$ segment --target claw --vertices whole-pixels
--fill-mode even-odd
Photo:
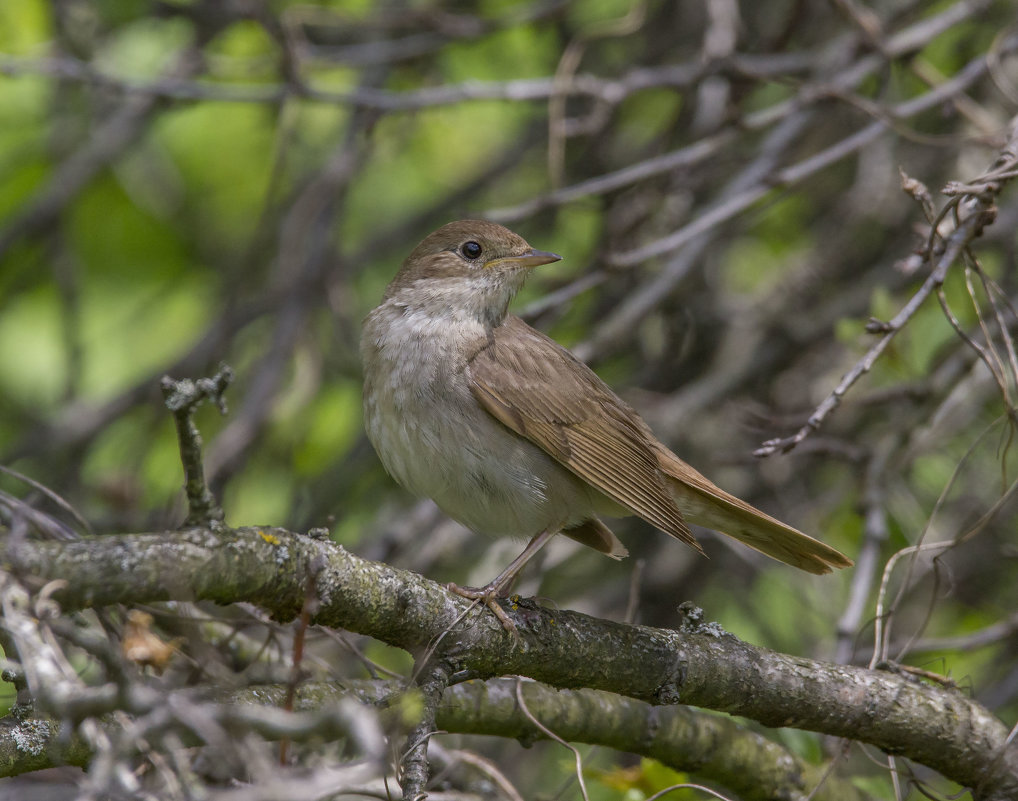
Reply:
[[[497,593],[500,588],[493,583],[481,588],[462,587],[451,582],[446,585],[447,589],[455,594],[470,600],[483,602],[499,621],[505,630],[515,638],[519,638],[516,625],[509,617],[503,608],[498,602]]]

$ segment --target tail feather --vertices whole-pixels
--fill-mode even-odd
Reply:
[[[719,531],[777,560],[814,574],[830,573],[833,568],[851,567],[854,562],[835,549],[785,524],[721,489],[662,446],[658,452],[661,470],[671,478],[678,506],[689,521]]]

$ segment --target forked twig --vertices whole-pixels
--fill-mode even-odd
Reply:
[[[882,336],[846,374],[832,391],[816,408],[802,427],[791,436],[767,440],[753,453],[760,458],[790,451],[820,427],[828,416],[838,407],[847,393],[874,365],[898,332],[907,324],[930,295],[940,290],[952,265],[967,253],[968,247],[997,216],[993,201],[1005,182],[1012,178],[1018,165],[1018,118],[1012,121],[1008,141],[994,165],[983,175],[963,187],[953,182],[942,190],[950,198],[932,224],[925,252],[931,256],[939,252],[939,257],[926,280],[894,318],[877,326],[869,326],[868,330],[883,332]],[[935,247],[940,223],[949,213],[955,214],[956,226],[940,247]],[[965,206],[968,213],[962,216],[960,212]],[[906,183],[905,191],[911,191]]]
[[[224,364],[212,378],[175,380],[165,375],[160,384],[167,408],[173,413],[182,463],[185,475],[185,490],[190,509],[183,526],[208,525],[212,527],[222,526],[224,518],[223,512],[206,482],[203,464],[201,435],[193,421],[193,416],[197,408],[208,399],[214,402],[222,414],[228,413],[224,393],[234,377],[232,369]]]

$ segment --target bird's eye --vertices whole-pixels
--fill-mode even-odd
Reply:
[[[482,248],[480,244],[475,241],[468,241],[462,245],[461,251],[465,257],[472,260],[478,258],[482,252]]]

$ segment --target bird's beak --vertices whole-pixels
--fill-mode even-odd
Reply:
[[[561,260],[562,257],[554,253],[533,249],[519,256],[506,257],[489,262],[486,266],[487,268],[506,266],[531,268]]]

